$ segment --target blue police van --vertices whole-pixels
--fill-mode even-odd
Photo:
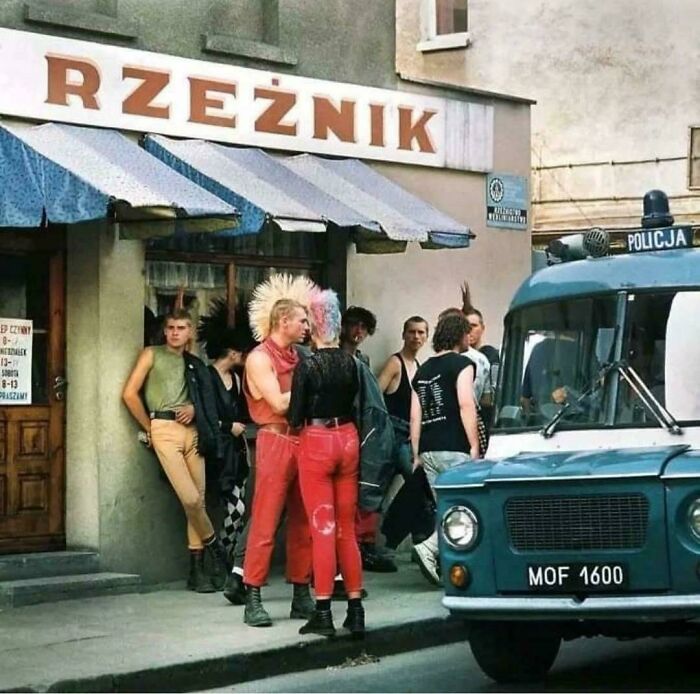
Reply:
[[[692,249],[692,228],[673,226],[666,197],[658,190],[646,195],[642,229],[628,234],[626,254],[585,257],[606,252],[601,230],[551,245],[550,250],[564,260],[531,275],[516,292],[506,318],[493,433],[485,461],[458,466],[442,474],[436,482],[441,565],[445,594],[442,603],[454,616],[465,620],[471,651],[483,671],[498,682],[541,680],[553,664],[562,640],[599,635],[627,638],[692,632],[700,615],[700,249]]]

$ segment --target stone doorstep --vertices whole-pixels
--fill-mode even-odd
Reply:
[[[83,574],[41,577],[4,581],[0,582],[0,608],[17,607],[62,600],[137,592],[141,589],[141,579],[139,575],[105,572]]]
[[[100,570],[98,553],[89,551],[57,551],[53,552],[44,552],[4,555],[0,555],[0,582],[44,577],[95,573]]]

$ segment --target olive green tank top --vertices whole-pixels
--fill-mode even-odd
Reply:
[[[185,375],[185,366],[184,357],[169,350],[165,345],[150,347],[153,354],[153,365],[148,375],[145,386],[145,399],[149,411],[156,411],[173,410],[190,402]]]

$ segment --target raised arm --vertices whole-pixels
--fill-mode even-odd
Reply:
[[[474,365],[469,365],[462,370],[458,376],[457,381],[457,393],[461,419],[470,447],[470,454],[473,460],[480,457],[478,436],[476,404],[474,398]]]
[[[128,410],[146,432],[150,434],[150,419],[141,399],[140,392],[153,365],[153,354],[151,349],[147,348],[141,352],[131,373],[127,380],[122,392],[122,398]]]
[[[279,383],[270,358],[264,353],[253,350],[247,358],[245,367],[247,380],[253,394],[257,394],[268,403],[275,414],[285,415],[289,407],[290,393],[281,393]]]
[[[378,382],[382,393],[395,392],[399,385],[401,374],[401,366],[398,358],[394,355],[392,355],[385,364],[378,378]]]

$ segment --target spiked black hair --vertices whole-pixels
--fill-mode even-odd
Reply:
[[[197,340],[204,345],[208,359],[216,359],[226,354],[227,350],[234,350],[238,352],[247,353],[257,344],[252,335],[248,322],[246,311],[236,310],[235,327],[228,327],[228,303],[223,297],[217,297],[211,301],[208,315],[201,317],[197,329]]]

